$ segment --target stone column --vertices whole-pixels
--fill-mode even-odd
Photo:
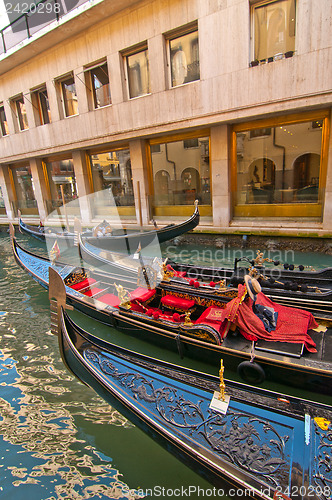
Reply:
[[[228,164],[229,151],[228,130],[227,125],[219,125],[221,126],[211,127],[211,149],[210,153],[211,171],[212,211],[213,209],[213,226],[221,229],[229,226],[231,216],[230,205],[231,201],[230,196],[231,191],[230,186],[229,163]]]
[[[329,147],[327,163],[327,174],[326,181],[325,196],[323,212],[323,230],[332,231],[332,127],[330,131],[329,143]]]
[[[73,151],[72,156],[74,167],[77,190],[77,192],[79,199],[79,203],[82,222],[83,224],[87,224],[91,223],[92,215],[90,203],[90,197],[88,196],[92,191],[92,186],[90,185],[89,172],[89,168],[86,156],[85,151],[80,150],[78,151]]]
[[[137,140],[130,141],[129,148],[130,146],[130,153],[134,192],[136,215],[137,221],[139,224],[141,219],[143,225],[147,225],[150,220],[150,209],[148,195],[149,195],[148,178],[148,172],[145,145],[145,141],[137,139]]]
[[[7,216],[9,221],[14,221],[16,214],[15,206],[14,206],[16,199],[15,194],[13,190],[12,184],[10,179],[9,168],[7,165],[0,165],[0,183],[4,200]]]
[[[44,222],[48,215],[47,201],[51,200],[50,194],[47,185],[44,174],[42,162],[40,159],[30,159],[30,165],[34,186],[34,191],[37,203],[39,215],[41,220]]]

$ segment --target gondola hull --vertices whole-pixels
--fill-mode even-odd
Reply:
[[[323,464],[326,454],[331,452],[331,427],[332,413],[330,407],[281,395],[226,381],[226,392],[231,398],[226,414],[210,408],[213,392],[219,390],[220,380],[216,377],[183,368],[138,354],[102,341],[81,329],[58,307],[60,314],[58,331],[60,351],[65,365],[79,379],[94,389],[97,393],[181,460],[207,479],[212,484],[227,489],[236,487],[249,493],[251,498],[274,499],[282,492],[284,499],[310,498],[325,500],[329,497],[323,487],[331,482],[331,468],[326,469]],[[322,420],[328,428],[322,429]]]
[[[332,394],[332,328],[328,329],[324,332],[310,332],[317,345],[317,353],[298,353],[298,344],[272,343],[264,342],[260,349],[258,343],[254,344],[242,336],[231,333],[221,343],[217,342],[216,331],[204,325],[191,325],[177,324],[171,321],[162,321],[135,311],[129,311],[124,308],[107,305],[100,300],[89,297],[67,285],[66,287],[67,301],[77,310],[107,325],[114,327],[123,332],[162,346],[171,350],[178,351],[180,356],[196,358],[213,364],[222,356],[227,362],[230,371],[240,371],[240,375],[252,383],[263,383],[264,379],[274,381],[320,393]],[[51,264],[48,260],[37,256],[21,248],[13,238],[13,251],[16,262],[44,287],[48,288],[48,275]],[[67,283],[75,268],[57,262],[53,267]],[[163,289],[167,294],[172,289],[172,285],[167,283],[163,285]],[[220,306],[225,298],[216,296],[215,300]],[[200,292],[196,291],[197,300],[203,300]],[[254,359],[255,363],[249,363]]]

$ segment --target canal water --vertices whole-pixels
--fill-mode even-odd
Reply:
[[[161,447],[85,386],[69,374],[61,361],[56,338],[50,332],[50,318],[47,292],[29,277],[17,266],[12,255],[8,233],[2,232],[0,236],[0,499],[11,500],[27,500],[134,499],[143,498],[146,494],[151,498],[208,497],[229,499],[221,490],[215,494],[211,485]],[[71,315],[80,325],[97,334],[114,342],[179,364],[179,356],[175,353],[167,353],[95,322],[74,311]],[[22,244],[44,254],[43,245],[20,236]],[[315,265],[329,265],[331,257],[322,256],[321,262],[316,255],[306,257],[312,266],[315,258]],[[213,368],[186,359],[186,365],[213,372]],[[178,247],[174,252],[189,251],[196,250],[189,247]],[[208,259],[201,247],[201,255],[191,256],[195,259]],[[276,387],[276,391],[289,392],[286,387]],[[217,376],[219,367],[214,370]]]

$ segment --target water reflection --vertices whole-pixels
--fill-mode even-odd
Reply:
[[[29,489],[24,489],[26,497],[51,499],[120,498],[129,499],[138,498],[121,478],[118,469],[113,467],[111,457],[101,453],[90,441],[83,429],[89,429],[90,424],[97,425],[128,428],[134,427],[124,417],[101,400],[88,388],[73,380],[60,361],[58,353],[57,339],[50,334],[48,309],[39,305],[40,288],[21,272],[14,263],[6,245],[6,254],[2,252],[5,241],[1,241],[2,267],[0,273],[0,445],[1,452],[0,463],[1,474],[0,492],[11,498],[23,498],[21,487],[28,485]],[[77,428],[77,417],[84,425]]]

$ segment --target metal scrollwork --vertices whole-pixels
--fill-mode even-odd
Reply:
[[[290,438],[289,434],[282,436],[269,421],[255,416],[245,412],[229,408],[226,415],[221,414],[209,408],[207,399],[192,400],[188,395],[181,394],[179,388],[166,386],[160,381],[151,379],[138,373],[122,372],[107,358],[92,350],[88,349],[83,353],[89,362],[98,366],[103,373],[116,379],[131,392],[136,399],[153,405],[153,411],[157,411],[161,418],[166,422],[186,432],[204,445],[208,444],[220,457],[242,468],[251,473],[264,477],[264,481],[274,486],[286,481],[290,468],[289,457],[285,450],[286,444]],[[162,386],[157,387],[158,383]]]
[[[321,492],[321,499],[332,499],[332,424],[329,422],[327,427],[321,426],[318,422],[314,422],[314,438],[315,448],[314,467],[313,476],[316,490]]]

